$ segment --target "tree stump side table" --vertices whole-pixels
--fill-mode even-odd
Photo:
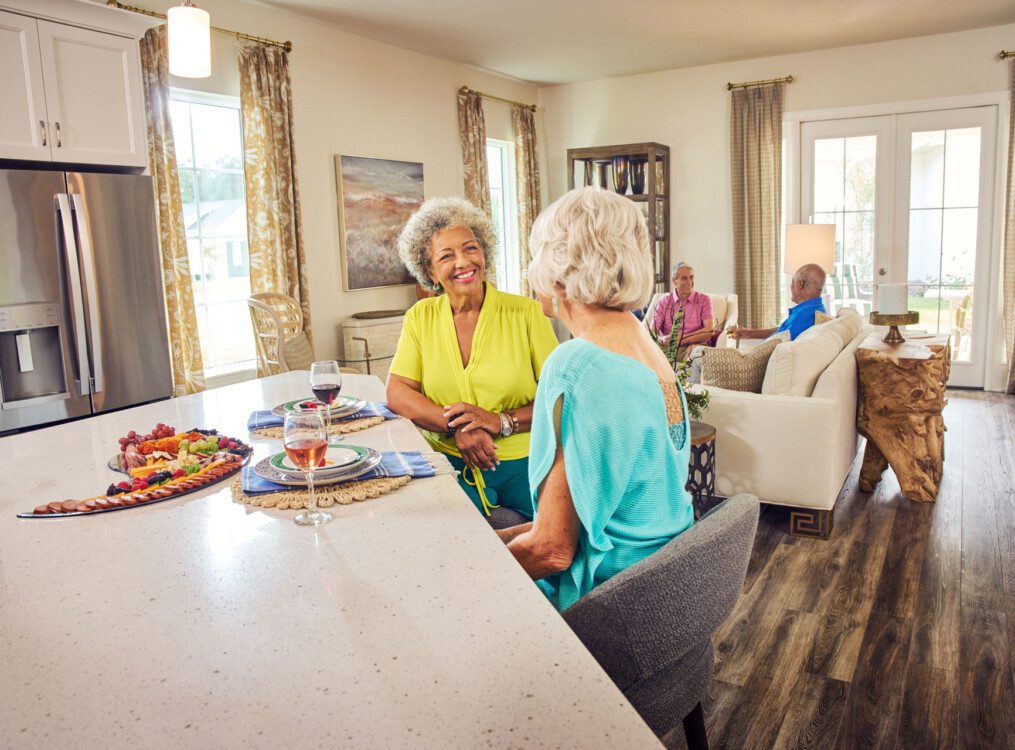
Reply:
[[[694,519],[698,520],[703,514],[708,512],[716,503],[715,490],[715,443],[716,431],[714,427],[705,423],[692,420],[691,424],[689,469],[687,482],[685,488],[690,493],[694,510]]]
[[[904,495],[909,500],[931,502],[936,499],[943,471],[944,455],[943,433],[945,428],[942,413],[946,401],[945,390],[950,370],[950,345],[947,337],[907,341],[901,344],[885,344],[878,333],[873,333],[856,350],[859,384],[858,430],[867,440],[859,481],[860,490],[870,493],[878,483],[889,464],[895,472]]]

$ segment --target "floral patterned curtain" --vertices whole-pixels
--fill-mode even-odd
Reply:
[[[467,93],[460,91],[458,95],[458,115],[464,175],[465,197],[476,206],[482,209],[487,215],[491,215],[488,170],[486,156],[486,128],[481,95],[471,91]]]
[[[1010,64],[1010,88],[1011,92],[1009,126],[1007,175],[1004,216],[1005,225],[1003,239],[1004,267],[1003,271],[1004,285],[1004,300],[1003,311],[1006,353],[1009,364],[1009,371],[1006,392],[1010,394],[1015,393],[1015,186],[1013,182],[1015,178],[1015,58]]]
[[[518,231],[521,289],[522,295],[531,296],[531,290],[527,277],[527,271],[531,258],[529,239],[533,223],[540,210],[541,200],[541,189],[537,153],[537,142],[534,111],[529,107],[521,105],[513,105],[512,116],[515,150],[516,186],[518,214]]]
[[[782,124],[784,83],[733,89],[730,131],[735,290],[739,298],[741,322],[748,327],[767,327],[777,323],[780,306],[780,242],[781,228]]]
[[[166,26],[150,28],[140,44],[150,168],[154,184],[163,276],[163,285],[169,335],[174,396],[181,396],[205,390],[205,377],[198,333],[183,218],[182,201],[169,105],[169,82]]]
[[[291,85],[287,51],[274,45],[251,44],[241,47],[239,54],[241,114],[243,125],[245,188],[246,193],[251,293],[271,292],[285,294],[298,301],[302,312],[304,333],[312,347],[309,298],[305,253],[302,235],[299,191],[297,185]]]

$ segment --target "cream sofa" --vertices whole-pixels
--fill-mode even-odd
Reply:
[[[833,321],[812,327],[793,342],[779,344],[769,361],[761,394],[743,393],[708,386],[711,402],[702,419],[716,428],[716,494],[727,498],[740,493],[751,493],[767,503],[790,506],[790,532],[797,535],[826,538],[831,530],[833,507],[854,460],[858,446],[856,423],[857,385],[855,350],[871,330],[854,310],[845,310]]]
[[[722,331],[717,340],[716,347],[729,347],[729,340],[725,330],[738,323],[738,296],[734,294],[714,294],[705,292],[711,298],[716,329]],[[650,327],[659,300],[669,292],[654,294],[647,308],[643,321],[646,327]]]

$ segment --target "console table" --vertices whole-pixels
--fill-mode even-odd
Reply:
[[[951,353],[948,336],[909,340],[901,344],[886,344],[881,340],[883,333],[874,332],[856,350],[859,384],[858,430],[867,440],[859,482],[861,491],[871,492],[878,483],[889,464],[895,472],[905,497],[910,500],[929,502],[936,499],[943,471],[944,455],[944,425],[942,413],[946,401],[945,394],[950,368]]]

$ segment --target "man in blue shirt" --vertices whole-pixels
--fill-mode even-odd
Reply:
[[[787,317],[778,328],[758,329],[749,329],[737,326],[731,326],[727,334],[734,339],[764,339],[778,332],[789,331],[791,341],[795,340],[798,336],[813,325],[816,312],[826,313],[821,297],[825,284],[826,275],[823,269],[815,264],[806,264],[796,271],[790,285],[791,300],[795,304],[789,309]]]
[[[778,332],[788,331],[791,339],[795,339],[814,324],[816,312],[826,313],[821,297],[825,284],[826,275],[822,268],[815,264],[808,264],[799,268],[794,275],[790,285],[790,293],[794,306],[790,308],[786,319],[778,328],[758,329],[749,329],[733,325],[726,331],[730,337],[737,340],[746,338],[764,339]],[[708,347],[696,347],[689,356],[690,368],[690,383],[700,383],[704,353]]]

